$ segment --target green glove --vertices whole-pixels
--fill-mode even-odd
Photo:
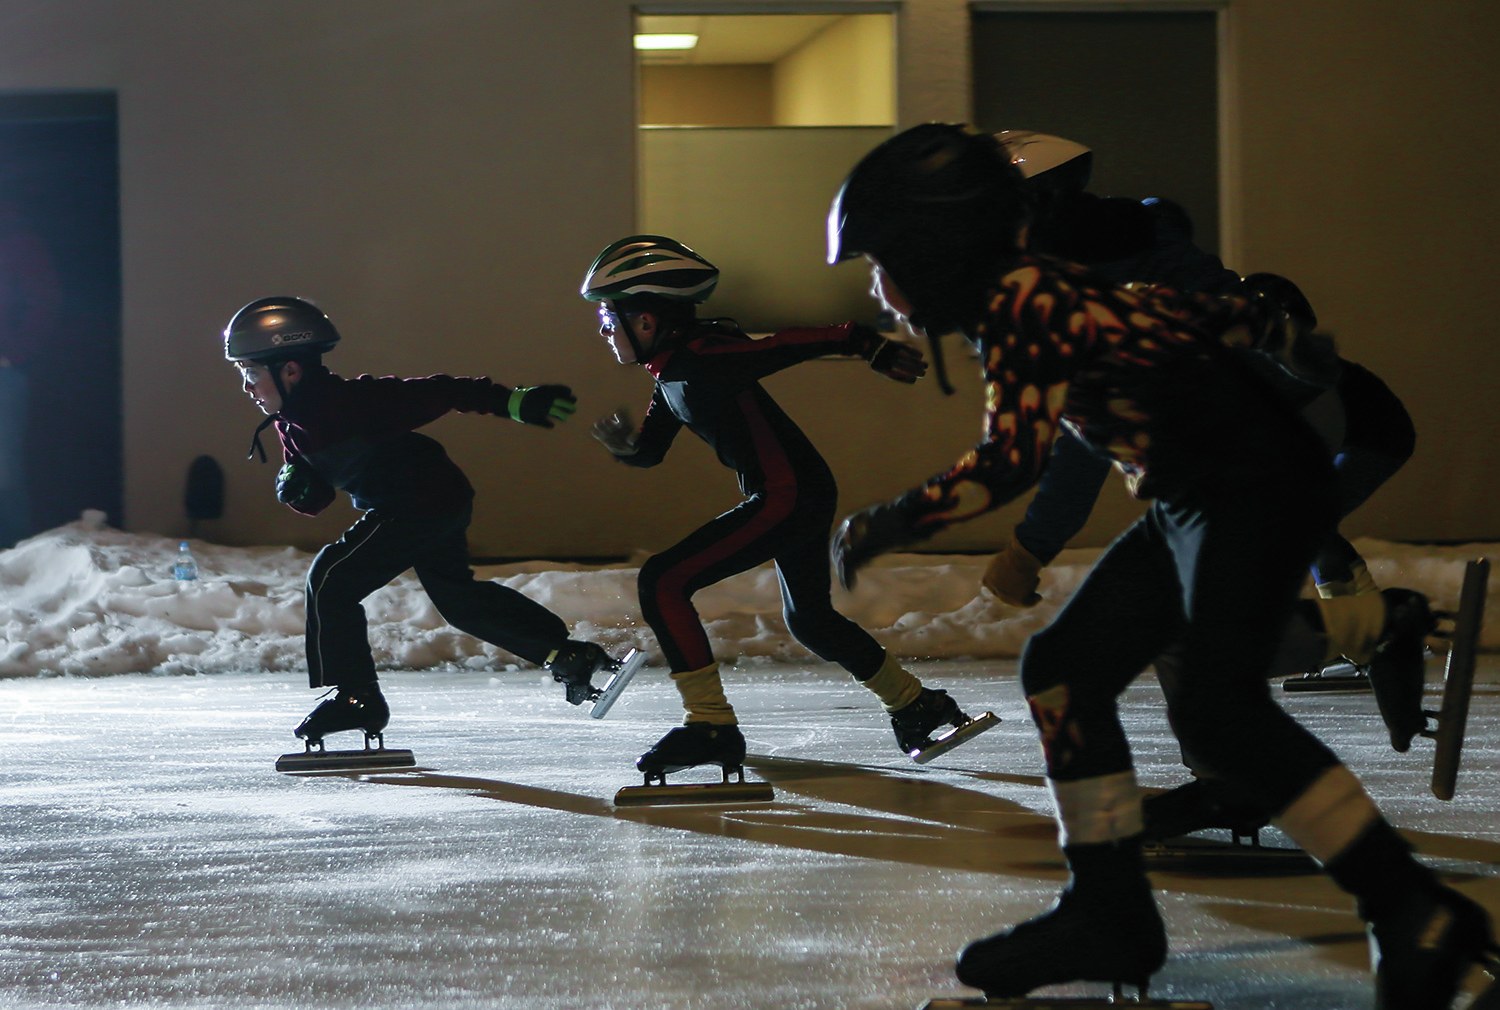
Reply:
[[[278,472],[276,480],[276,496],[279,501],[299,511],[309,508],[319,493],[319,483],[314,479],[316,475],[310,468],[295,461],[287,461]]]
[[[575,412],[577,402],[569,387],[562,385],[545,385],[533,387],[521,387],[513,390],[508,398],[507,413],[510,418],[524,424],[552,428],[554,421],[565,421]]]

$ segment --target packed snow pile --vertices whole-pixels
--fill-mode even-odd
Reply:
[[[173,575],[179,541],[109,528],[100,513],[88,512],[78,521],[35,536],[0,554],[0,677],[119,674],[132,672],[199,673],[254,670],[303,671],[303,582],[313,555],[288,547],[231,547],[191,540],[200,575],[196,581],[177,581]],[[1099,550],[1068,550],[1042,573],[1042,604],[1024,611],[1001,605],[979,587],[984,557],[904,554],[883,558],[864,573],[852,593],[835,588],[835,605],[903,658],[1016,657],[1030,634],[1046,624],[1083,578]],[[548,607],[568,622],[574,637],[596,640],[618,654],[630,646],[656,653],[654,638],[641,619],[636,594],[637,566],[531,562],[478,568],[478,577],[500,581]],[[365,601],[371,644],[382,669],[467,668],[490,671],[520,665],[516,657],[446,626],[410,572]],[[775,571],[768,565],[701,591],[694,599],[721,660],[752,656],[802,662],[810,655],[786,633]],[[1500,554],[1500,544],[1432,548],[1361,539],[1356,543],[1381,586],[1407,585],[1429,595],[1437,606],[1455,608],[1466,559]],[[1500,649],[1500,604],[1490,606],[1481,647]]]

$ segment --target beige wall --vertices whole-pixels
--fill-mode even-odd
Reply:
[[[644,125],[768,126],[774,124],[773,75],[771,66],[765,64],[745,65],[643,66],[640,75],[640,122]]]
[[[480,488],[473,547],[493,555],[580,556],[662,546],[734,497],[732,479],[691,439],[657,472],[628,472],[605,458],[586,433],[586,421],[623,403],[644,404],[648,377],[612,364],[576,291],[583,268],[604,243],[634,228],[634,93],[630,0],[474,3],[467,0],[266,0],[222,5],[183,0],[0,0],[0,90],[110,88],[120,94],[127,526],[180,533],[183,473],[199,452],[219,457],[229,477],[226,517],[205,532],[228,542],[320,542],[352,518],[345,505],[318,522],[299,519],[271,499],[272,467],[240,462],[257,415],[220,358],[217,334],[237,306],[259,295],[289,291],[321,299],[347,338],[330,363],[343,372],[490,374],[507,383],[570,381],[582,398],[580,418],[559,432],[536,431],[495,419],[452,416],[431,426]],[[1422,434],[1417,459],[1347,529],[1392,538],[1500,538],[1491,430],[1500,365],[1490,328],[1496,210],[1497,4],[1482,0],[1423,5],[1365,0],[1235,0],[1226,57],[1233,69],[1226,220],[1240,268],[1278,270],[1300,279],[1351,356],[1378,370],[1410,404]],[[961,394],[950,399],[881,382],[855,365],[814,363],[776,378],[771,386],[826,450],[852,509],[945,466],[979,431],[979,399],[966,362],[951,348]],[[967,7],[959,0],[908,0],[899,13],[900,122],[967,117]],[[985,546],[1004,533],[1017,508],[952,535],[942,546]],[[1134,509],[1115,489],[1084,540],[1099,543]]]
[[[774,65],[776,124],[786,126],[810,125],[885,126],[895,122],[894,40],[892,32],[894,19],[887,15],[841,18]]]

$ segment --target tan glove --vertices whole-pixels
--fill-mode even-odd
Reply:
[[[1038,593],[1039,574],[1044,565],[1015,540],[1011,540],[990,560],[982,579],[982,585],[1001,601],[1011,606],[1025,608],[1033,607],[1043,599]]]

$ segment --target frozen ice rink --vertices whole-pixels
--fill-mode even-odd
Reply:
[[[314,699],[301,674],[125,675],[0,679],[0,843],[0,1006],[178,1007],[911,1008],[933,994],[963,992],[951,978],[952,955],[967,940],[1030,915],[1051,901],[1063,878],[1036,741],[1008,660],[927,662],[913,667],[928,683],[949,688],[971,712],[992,707],[1004,724],[927,767],[903,759],[873,699],[836,668],[754,658],[725,673],[751,747],[750,772],[775,784],[774,802],[723,807],[618,808],[610,802],[617,787],[638,782],[632,759],[680,717],[675,695],[660,668],[646,668],[605,721],[592,721],[535,671],[385,673],[393,717],[387,743],[415,750],[416,771],[311,778],[277,775],[271,764]],[[1212,1001],[1220,1010],[1347,1010],[1371,1005],[1365,946],[1349,901],[1320,875],[1246,876],[1154,873],[1173,948],[1152,995]],[[1456,799],[1441,803],[1428,790],[1432,742],[1392,753],[1368,695],[1282,695],[1285,705],[1336,746],[1393,820],[1449,880],[1500,918],[1500,752],[1496,656],[1484,655]],[[1144,678],[1124,704],[1143,783],[1164,787],[1182,778],[1155,683]]]

